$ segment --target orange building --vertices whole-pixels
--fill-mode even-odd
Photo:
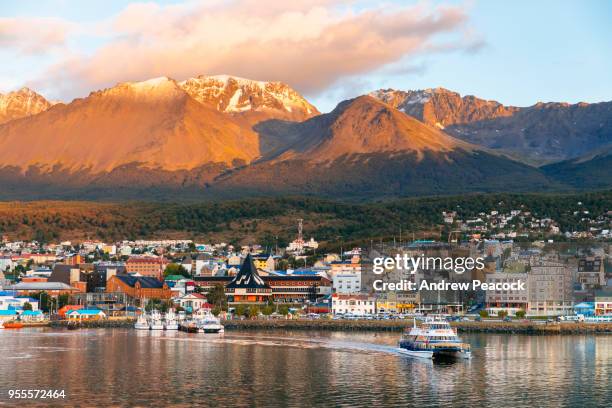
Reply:
[[[145,276],[151,276],[159,279],[163,276],[163,272],[168,264],[168,260],[162,257],[146,256],[131,256],[126,263],[126,270],[128,274],[139,274]]]
[[[114,275],[106,282],[106,293],[123,293],[135,300],[140,301],[140,305],[143,305],[145,300],[154,298],[159,299],[171,299],[171,290],[166,283],[152,277],[138,277],[127,275]]]

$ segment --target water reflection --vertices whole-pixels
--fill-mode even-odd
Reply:
[[[472,344],[473,358],[469,361],[449,361],[438,363],[404,356],[396,351],[397,333],[262,332],[228,332],[223,335],[188,334],[179,332],[121,330],[98,330],[58,331],[47,329],[30,329],[18,331],[0,331],[0,371],[7,374],[0,379],[1,390],[37,388],[66,389],[68,403],[75,405],[136,405],[157,406],[205,403],[209,405],[252,406],[467,406],[570,406],[581,405],[610,406],[612,402],[609,390],[612,364],[612,338],[605,336],[581,336],[463,335]]]

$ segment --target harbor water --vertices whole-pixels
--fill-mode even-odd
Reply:
[[[93,406],[188,406],[192,405],[248,407],[379,406],[490,406],[501,407],[582,406],[612,406],[612,336],[574,335],[540,336],[496,334],[463,334],[462,338],[472,345],[472,360],[436,362],[408,357],[396,350],[399,333],[314,332],[296,331],[229,331],[222,335],[140,331],[129,329],[83,329],[72,331],[62,329],[41,328],[16,330],[0,330],[0,406],[58,404]],[[9,399],[9,390],[63,390],[66,397],[53,401]]]

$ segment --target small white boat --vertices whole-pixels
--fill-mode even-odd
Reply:
[[[165,316],[164,322],[164,326],[165,330],[178,330],[179,326],[177,318],[173,310],[170,310]]]
[[[447,321],[440,319],[429,318],[418,328],[415,321],[410,331],[404,334],[399,343],[400,353],[415,357],[433,359],[446,357],[455,358],[471,358],[471,349],[469,343],[463,343],[457,334],[456,329],[452,328]]]
[[[142,313],[138,318],[135,324],[135,329],[142,330],[149,330],[149,323],[148,323],[146,314]]]
[[[149,326],[150,330],[164,330],[164,326],[161,315],[158,311],[153,311],[149,320]]]

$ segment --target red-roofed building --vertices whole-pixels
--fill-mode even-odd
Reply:
[[[185,309],[192,312],[196,312],[201,309],[212,309],[213,306],[207,302],[207,298],[201,294],[197,293],[192,293],[185,295],[178,300],[179,305]]]

